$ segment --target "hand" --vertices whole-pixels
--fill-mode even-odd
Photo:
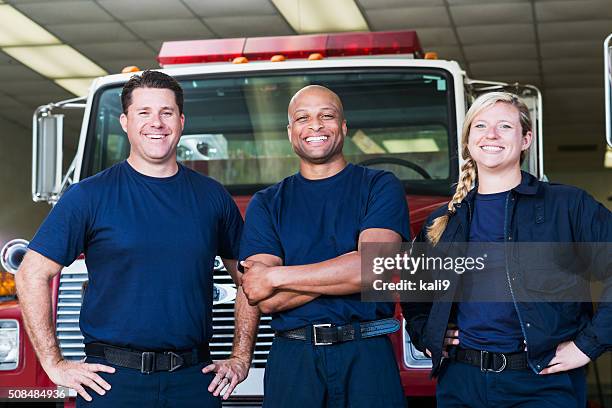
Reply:
[[[115,368],[100,364],[91,364],[80,361],[61,360],[46,370],[47,374],[52,381],[57,385],[68,387],[76,390],[79,395],[87,401],[91,401],[92,397],[88,393],[83,386],[86,386],[93,390],[100,395],[104,395],[112,386],[96,373],[98,372],[115,373]]]
[[[208,391],[213,393],[214,396],[222,395],[223,400],[227,400],[237,385],[247,377],[250,365],[249,361],[238,357],[230,357],[230,359],[218,361],[207,366],[202,369],[203,373],[215,372],[216,374],[208,387]],[[227,388],[221,395],[221,393],[227,386]]]
[[[241,261],[241,265],[246,269],[242,277],[241,283],[244,292],[251,306],[254,306],[261,301],[273,295],[274,289],[269,277],[272,268],[260,262],[254,261]]]
[[[586,355],[577,347],[573,341],[569,341],[558,344],[555,355],[550,362],[548,367],[541,371],[540,374],[550,374],[565,371],[584,366],[590,362],[590,358]]]
[[[443,347],[442,356],[449,358],[447,347],[459,345],[459,340],[458,338],[459,334],[459,330],[453,327],[449,326],[445,333],[445,337],[443,343]],[[430,350],[426,348],[425,353],[426,357],[432,358],[432,354]]]
[[[445,357],[449,357],[448,352],[448,348],[452,346],[456,346],[460,344],[459,338],[459,330],[453,327],[449,326],[446,331],[445,336],[443,343],[443,350],[442,355]]]

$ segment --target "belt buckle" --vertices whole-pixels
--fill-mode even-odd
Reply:
[[[313,328],[313,341],[314,345],[318,346],[323,345],[330,345],[334,343],[330,342],[319,342],[317,339],[317,331],[316,329],[320,327],[331,327],[332,325],[328,323],[329,324],[316,324],[312,326]]]
[[[155,370],[155,352],[142,352],[141,357],[141,373],[144,374],[150,374],[154,372]]]
[[[170,359],[170,367],[168,371],[172,372],[179,368],[183,366],[184,362],[183,358],[179,355],[175,353],[170,351],[171,352],[165,352],[164,354],[168,355]]]
[[[505,355],[506,354],[500,353],[503,359],[503,363],[501,367],[502,368],[497,369],[489,368],[485,368],[483,364],[485,357],[492,353],[489,352],[481,349],[480,353],[481,357],[480,366],[481,372],[485,372],[487,371],[497,373],[503,372],[507,365],[507,359]]]

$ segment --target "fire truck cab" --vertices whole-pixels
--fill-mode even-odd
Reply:
[[[535,142],[523,167],[538,177],[543,177],[542,147],[541,94],[536,87],[470,79],[457,62],[424,57],[415,31],[395,31],[167,42],[163,44],[158,59],[163,71],[177,79],[184,89],[185,130],[177,150],[178,161],[221,182],[232,195],[243,213],[252,194],[296,172],[299,162],[286,138],[287,106],[292,94],[308,84],[321,84],[335,91],[342,99],[349,131],[344,144],[345,157],[351,162],[392,171],[404,184],[410,212],[412,234],[417,233],[428,214],[448,200],[461,163],[459,148],[460,131],[466,110],[478,94],[493,90],[509,90],[522,96],[530,106],[535,124]],[[121,110],[120,95],[122,87],[132,73],[101,77],[94,81],[87,96],[39,107],[34,114],[32,192],[34,200],[55,203],[67,186],[101,171],[126,158],[129,152],[128,140],[118,121]],[[35,357],[24,330],[16,297],[9,291],[0,301],[0,381],[3,385],[52,386]],[[84,358],[83,338],[78,325],[83,283],[88,280],[84,259],[78,259],[57,277],[52,286],[57,336],[62,353],[68,359]],[[429,379],[430,360],[414,348],[405,329],[391,335],[406,396],[434,396],[435,383]],[[219,260],[215,269],[214,334],[210,346],[214,359],[225,359],[230,353],[234,328],[233,309],[235,287]],[[247,380],[235,390],[235,399],[259,399],[263,394],[263,371],[274,334],[270,327],[270,316],[262,316],[251,372]],[[62,109],[84,109],[77,153],[67,172],[62,174]],[[15,271],[28,243],[14,241],[2,251],[5,269]],[[395,315],[405,325],[398,307]]]

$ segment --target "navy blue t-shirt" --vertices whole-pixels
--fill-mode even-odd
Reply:
[[[462,277],[462,284],[464,296],[478,299],[478,292],[487,292],[482,296],[489,299],[493,296],[501,300],[498,302],[459,302],[458,307],[458,318],[459,338],[461,347],[473,349],[507,353],[521,350],[523,346],[523,337],[516,311],[513,303],[509,302],[510,296],[505,267],[505,253],[501,244],[492,244],[487,252],[487,259],[485,263],[485,268],[481,271],[476,270],[466,271]],[[505,204],[509,191],[491,194],[475,194],[474,207],[469,237],[470,242],[483,243],[481,242],[504,243]],[[484,245],[475,245],[475,251],[481,252]],[[469,256],[479,257],[482,253],[472,253],[468,250]]]
[[[255,254],[271,254],[281,258],[286,266],[318,263],[357,250],[359,234],[366,229],[381,228],[395,231],[405,240],[409,239],[409,220],[404,188],[397,178],[391,173],[348,164],[341,172],[329,178],[317,180],[306,179],[299,173],[288,177],[279,183],[255,194],[248,207],[241,243],[240,256],[241,261]],[[354,321],[366,321],[391,316],[393,312],[393,304],[360,302],[360,293],[344,296],[321,296],[308,303],[288,311],[273,314],[272,328],[281,331],[318,323],[344,324]]]
[[[70,187],[52,210],[28,247],[61,265],[69,265],[83,252],[89,275],[89,284],[84,294],[79,323],[86,343],[100,342],[146,350],[184,350],[208,342],[212,334],[213,265],[216,254],[224,258],[237,259],[243,220],[232,198],[219,183],[180,165],[177,174],[166,178],[154,178],[138,173],[125,161]]]

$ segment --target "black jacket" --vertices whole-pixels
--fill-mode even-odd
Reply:
[[[555,282],[550,282],[550,275],[530,271],[531,265],[522,262],[520,257],[506,258],[506,268],[507,280],[527,346],[529,364],[532,370],[537,373],[546,367],[554,356],[557,345],[562,342],[573,340],[578,348],[593,360],[606,351],[612,349],[612,281],[610,245],[605,244],[597,246],[600,268],[591,272],[604,286],[597,312],[594,316],[592,302],[531,302],[517,301],[514,297],[515,292],[536,287],[539,291],[584,290],[585,281],[575,279],[559,279]],[[612,213],[584,191],[574,187],[551,183],[541,182],[531,175],[523,172],[521,184],[511,190],[506,203],[505,242],[589,242],[612,243]],[[442,360],[443,341],[447,324],[455,320],[455,293],[450,291],[438,297],[431,303],[402,303],[402,311],[407,323],[407,330],[416,348],[422,351],[429,349],[432,354],[432,376],[437,376]],[[436,249],[449,247],[449,243],[468,241],[473,201],[477,189],[473,188],[461,203],[455,205],[456,213],[452,215]],[[446,206],[435,211],[430,215],[416,241],[427,242],[426,229],[436,217],[446,214]],[[461,280],[460,275],[452,274],[456,279]]]

